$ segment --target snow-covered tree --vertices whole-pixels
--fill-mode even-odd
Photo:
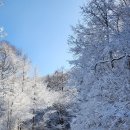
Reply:
[[[61,70],[55,71],[55,73],[46,77],[45,78],[45,82],[47,86],[47,89],[51,90],[49,91],[54,91],[59,93],[60,94],[60,98],[52,105],[54,106],[50,108],[45,114],[44,118],[46,126],[45,128],[48,130],[51,129],[55,129],[59,130],[64,129],[62,130],[70,129],[70,124],[72,117],[72,113],[71,115],[72,109],[71,111],[71,106],[74,100],[76,93],[75,89],[69,88],[68,85],[69,74],[68,72],[64,72],[63,69]]]
[[[0,44],[0,50],[1,48],[0,55],[1,59],[0,68],[1,75],[0,76],[1,77],[0,80],[1,84],[0,85],[1,89],[1,93],[3,104],[1,107],[3,108],[4,106],[4,114],[1,118],[1,119],[4,123],[5,124],[1,124],[1,128],[2,126],[4,130],[7,129],[12,129],[15,125],[17,119],[20,118],[20,119],[23,118],[20,112],[23,113],[24,116],[25,118],[26,116],[24,115],[25,113],[25,106],[26,108],[29,102],[28,101],[29,100],[25,93],[21,93],[21,85],[19,81],[20,81],[21,60],[22,58],[21,53],[13,46],[8,43],[9,42],[2,41]],[[26,101],[24,99],[22,103],[21,98],[23,97],[25,97]],[[23,106],[24,104],[24,108]],[[26,110],[28,110],[27,108]],[[27,115],[27,113],[25,114]],[[19,114],[19,118],[18,116]],[[20,102],[21,101],[21,104]]]
[[[29,72],[30,66],[30,62],[25,56],[25,55],[18,50],[13,46],[8,43],[9,42],[2,41],[0,44],[0,97],[1,95],[0,104],[0,129],[3,130],[14,130],[29,129],[27,130],[37,129],[41,128],[42,130],[46,125],[46,116],[44,115],[46,110],[49,110],[49,108],[54,106],[54,104],[60,104],[64,102],[64,104],[70,101],[69,96],[61,91],[66,90],[62,88],[66,86],[64,81],[63,74],[56,75],[58,80],[57,81],[57,85],[58,91],[52,88],[48,88],[45,83],[40,76],[38,76],[36,70],[34,76],[29,76],[30,70]],[[37,116],[40,111],[45,117],[41,117],[43,118],[38,122],[37,120]],[[61,82],[62,80],[62,84],[61,86]]]
[[[130,27],[129,22],[130,5],[129,0],[92,0],[87,4],[86,4],[81,8],[83,16],[83,22],[78,24],[76,27],[73,27],[74,33],[69,39],[69,43],[71,47],[71,50],[74,54],[76,58],[70,62],[74,66],[71,71],[72,75],[72,81],[75,86],[78,86],[79,95],[77,99],[77,107],[75,111],[77,111],[77,116],[74,120],[72,124],[72,129],[77,130],[81,129],[84,130],[107,130],[105,129],[112,130],[128,130],[130,126],[128,122],[130,117],[129,112],[129,104],[130,72],[129,66],[130,60],[130,41],[129,37],[130,33],[129,29]]]
[[[51,75],[48,75],[45,79],[45,83],[47,84],[47,88],[51,90],[59,91],[63,91],[64,88],[67,83],[68,79],[68,74],[64,72],[62,71],[64,70],[58,70],[56,71],[55,72],[55,73]]]

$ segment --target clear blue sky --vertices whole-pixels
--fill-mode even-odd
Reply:
[[[83,3],[86,0],[5,0],[5,5],[0,8],[0,25],[4,27],[8,34],[6,38],[9,42],[19,48],[28,55],[32,62],[32,64],[37,66],[41,73],[41,74],[45,75],[51,73],[57,69],[64,66],[67,70],[70,67],[67,61],[67,60],[71,59],[71,54],[67,53],[69,52],[69,48],[67,44],[67,41],[68,35],[72,33],[70,26],[76,24],[80,16],[80,8],[79,8]]]

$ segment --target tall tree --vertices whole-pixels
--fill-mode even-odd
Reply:
[[[114,130],[119,129],[124,130],[129,129],[129,109],[127,105],[129,104],[129,95],[127,91],[130,85],[129,80],[130,72],[129,67],[130,55],[130,51],[129,26],[129,7],[130,9],[129,1],[125,0],[91,0],[90,2],[82,7],[83,22],[79,24],[75,27],[73,27],[74,33],[69,39],[69,43],[71,47],[71,51],[74,53],[75,59],[70,62],[74,66],[71,72],[74,85],[78,86],[79,96],[77,101],[78,103],[77,112],[77,118],[72,124],[72,129],[77,130],[81,129],[84,130],[89,129],[87,130],[107,129]]]

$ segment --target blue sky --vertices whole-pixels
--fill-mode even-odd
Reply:
[[[5,0],[5,5],[0,8],[0,25],[4,27],[8,34],[6,38],[10,43],[14,45],[28,55],[32,62],[33,66],[37,66],[40,72],[40,74],[45,75],[53,72],[61,67],[63,67],[67,69],[70,67],[67,61],[72,57],[70,53],[67,52],[69,52],[69,48],[67,44],[67,41],[68,35],[72,34],[71,28],[70,27],[71,25],[75,25],[80,17],[80,7],[83,3],[86,0]]]

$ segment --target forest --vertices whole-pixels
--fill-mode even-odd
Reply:
[[[51,74],[44,76],[39,75],[37,69],[32,66],[30,58],[25,53],[14,46],[10,41],[2,40],[0,42],[0,130],[130,130],[130,0],[91,0],[85,3],[81,6],[82,18],[75,26],[72,26],[73,33],[69,35],[68,41],[65,43],[69,45],[70,51],[73,55],[73,59],[69,62],[72,67],[68,70],[60,69]],[[2,27],[0,30],[0,38],[7,34]]]

